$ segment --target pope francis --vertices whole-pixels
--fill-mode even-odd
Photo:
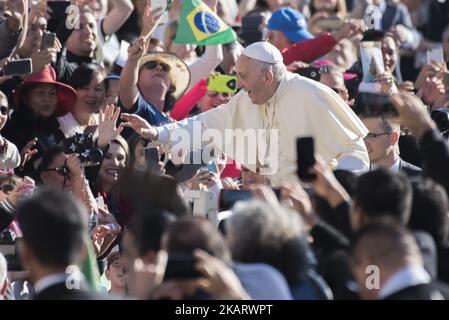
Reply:
[[[189,133],[190,143],[197,147],[202,147],[212,141],[227,155],[254,171],[266,172],[274,186],[296,178],[296,137],[314,136],[316,152],[332,167],[361,172],[369,168],[369,160],[363,138],[368,132],[364,125],[337,93],[324,85],[287,71],[281,54],[277,48],[267,42],[256,42],[245,48],[236,65],[238,85],[242,90],[231,99],[228,103],[194,117],[155,128],[151,126],[143,119],[136,115],[122,114],[123,125],[131,127],[143,137],[157,142],[173,146],[184,135],[175,133],[179,130]],[[212,139],[204,139],[204,135],[197,136],[195,128],[205,131],[212,130]],[[237,136],[243,132],[247,137],[253,132],[256,139],[239,140]]]

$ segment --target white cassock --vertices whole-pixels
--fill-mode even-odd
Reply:
[[[369,160],[363,137],[369,132],[364,125],[346,103],[333,90],[322,84],[293,73],[287,72],[273,97],[265,105],[254,105],[246,92],[242,91],[233,97],[228,103],[194,117],[157,128],[159,135],[158,142],[175,146],[181,136],[187,132],[191,135],[200,127],[203,132],[212,129],[223,137],[232,132],[246,131],[248,135],[252,132],[260,132],[257,141],[249,139],[244,143],[235,139],[221,139],[213,134],[215,143],[225,154],[254,171],[257,166],[268,164],[270,171],[268,175],[273,185],[296,180],[296,138],[310,136],[315,138],[315,151],[333,168],[339,168],[361,173],[369,169]],[[193,149],[203,147],[210,141],[203,140],[200,147],[198,140],[202,138],[197,134],[193,138]],[[277,130],[278,135],[264,134],[268,130]],[[257,161],[253,160],[256,153]]]

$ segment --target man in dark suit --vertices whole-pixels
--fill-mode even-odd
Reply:
[[[402,171],[410,177],[420,175],[421,173],[421,169],[401,159],[399,155],[399,147],[398,143],[400,135],[400,126],[382,117],[363,117],[361,114],[362,121],[369,131],[364,140],[366,145],[371,164],[371,168],[380,167],[384,167],[394,171]]]
[[[354,239],[352,252],[353,266],[353,272],[360,289],[360,296],[365,299],[406,300],[444,300],[449,299],[449,288],[442,284],[432,282],[431,278],[424,268],[421,254],[414,237],[407,229],[389,220],[379,220],[366,225],[359,230]]]
[[[35,293],[34,299],[39,300],[74,300],[98,299],[102,297],[90,292],[77,266],[81,258],[84,245],[87,238],[88,222],[88,215],[84,206],[65,191],[47,188],[42,188],[31,197],[22,203],[17,209],[17,219],[24,236],[19,244],[19,252],[24,269],[29,271],[30,279],[34,283]]]

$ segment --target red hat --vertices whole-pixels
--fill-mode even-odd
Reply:
[[[58,102],[56,107],[55,114],[57,117],[65,115],[71,111],[75,103],[77,98],[77,94],[75,90],[70,86],[66,84],[56,81],[56,73],[52,67],[45,67],[41,72],[32,74],[25,79],[13,92],[13,101],[16,107],[19,107],[20,103],[20,99],[23,89],[27,86],[32,84],[45,83],[52,84],[56,85]]]

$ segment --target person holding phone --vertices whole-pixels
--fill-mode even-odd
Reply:
[[[155,128],[136,115],[121,114],[126,126],[131,127],[145,138],[161,143],[175,144],[180,141],[170,141],[170,135],[178,129],[184,130],[192,137],[194,124],[199,124],[202,129],[216,129],[221,135],[223,141],[217,146],[233,159],[254,171],[258,168],[264,174],[268,176],[274,185],[295,179],[296,161],[296,152],[293,146],[297,136],[314,136],[317,150],[329,165],[352,171],[363,171],[368,169],[369,161],[363,138],[368,131],[361,121],[336,93],[323,85],[286,71],[280,51],[268,42],[257,42],[247,47],[239,58],[237,68],[238,86],[243,89],[226,104],[192,118]],[[270,149],[270,141],[266,134],[264,140],[261,136],[254,145],[246,146],[245,153],[250,153],[249,157],[235,151],[233,139],[225,139],[225,130],[250,130],[265,129],[267,133],[278,132],[278,150]],[[196,141],[205,144],[211,140],[203,141],[201,136],[193,136]]]

